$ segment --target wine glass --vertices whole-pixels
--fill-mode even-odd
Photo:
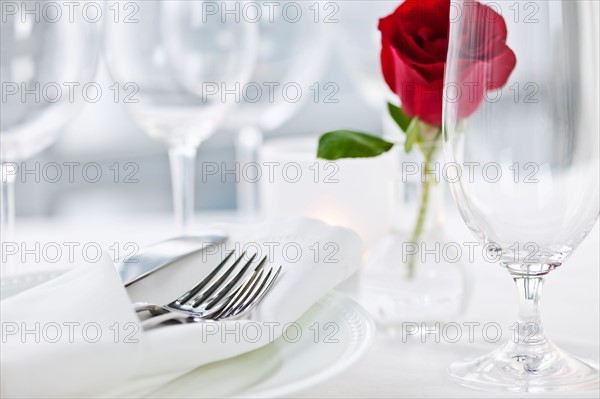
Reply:
[[[253,2],[261,11],[261,17],[256,21],[260,38],[255,69],[245,89],[242,103],[228,123],[228,127],[238,132],[236,147],[236,160],[243,166],[257,161],[257,151],[264,133],[277,129],[291,119],[307,101],[323,102],[331,94],[333,99],[339,88],[332,82],[319,84],[319,79],[328,59],[329,36],[325,29],[330,16],[334,18],[336,7],[329,9],[326,5],[316,2],[299,2],[286,0],[281,2],[261,1]],[[259,207],[258,184],[241,178],[237,186],[238,209],[243,217],[248,220],[255,219]]]
[[[98,56],[101,20],[89,17],[80,10],[90,4],[86,1],[78,4],[78,12],[67,13],[74,6],[62,1],[52,2],[51,11],[35,13],[26,10],[42,10],[43,2],[32,2],[26,7],[25,3],[2,1],[0,76],[2,91],[0,126],[0,155],[2,167],[1,200],[1,233],[3,243],[12,242],[14,238],[14,182],[20,167],[18,163],[42,151],[54,142],[59,132],[85,102],[82,88],[91,83],[96,70]]]
[[[466,0],[452,0],[451,23],[444,98],[444,145],[450,186],[464,221],[479,240],[490,257],[495,257],[510,274],[517,287],[519,305],[518,334],[494,352],[474,360],[454,363],[449,368],[450,375],[461,384],[476,388],[495,391],[538,392],[561,390],[598,389],[598,365],[575,358],[556,347],[544,334],[538,307],[542,286],[548,274],[565,262],[594,226],[599,214],[600,159],[599,154],[599,115],[598,2],[592,1],[489,2],[494,14]],[[495,57],[511,57],[509,53],[502,53],[506,31],[509,45],[516,57],[516,66],[505,85],[506,64]],[[476,77],[484,77],[489,85],[482,90]]]
[[[111,76],[119,86],[123,96],[133,95],[132,101],[124,100],[130,113],[149,135],[167,145],[171,166],[173,196],[176,220],[183,231],[188,233],[193,227],[194,203],[194,178],[195,160],[198,146],[214,132],[232,106],[239,102],[240,88],[247,81],[254,66],[257,31],[254,23],[240,14],[245,2],[210,3],[196,0],[154,0],[131,2],[136,6],[128,13],[136,12],[131,23],[109,22],[105,32],[105,53]]]

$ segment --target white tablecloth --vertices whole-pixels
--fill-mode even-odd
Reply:
[[[522,397],[527,395],[486,393],[461,387],[448,379],[445,369],[452,361],[479,356],[498,347],[503,341],[493,344],[480,339],[472,344],[463,338],[456,344],[445,342],[442,338],[439,344],[428,338],[427,343],[421,343],[420,338],[403,340],[401,336],[388,336],[380,333],[372,349],[358,364],[332,380],[303,393],[307,397]],[[599,309],[600,302],[599,291],[600,247],[599,226],[598,223],[590,234],[564,266],[551,273],[547,278],[541,303],[542,319],[547,335],[562,349],[580,357],[598,361],[600,356]],[[516,321],[517,299],[514,284],[505,270],[497,265],[483,262],[469,266],[474,278],[473,294],[467,313],[458,322],[499,323],[505,333],[512,333],[508,328]],[[529,397],[600,397],[599,391],[586,391],[539,395],[529,395]],[[449,231],[454,233],[457,240],[472,240],[463,224],[457,222],[449,226]],[[481,339],[481,330],[475,330],[474,336]]]
[[[458,386],[448,380],[445,371],[448,364],[454,360],[480,355],[500,344],[462,341],[455,343],[429,341],[423,344],[419,339],[403,341],[401,337],[379,333],[372,348],[363,359],[340,375],[299,395],[309,397],[496,397],[501,395],[483,393]],[[550,274],[544,290],[542,305],[544,325],[548,334],[559,346],[575,355],[595,360],[599,360],[599,287],[600,283],[599,270],[600,261],[599,228],[598,224],[565,266]],[[112,219],[104,217],[81,219],[18,220],[17,241],[38,242],[42,243],[71,241],[99,243],[103,248],[120,248],[120,256],[126,255],[126,244],[132,242],[136,245],[146,245],[176,233],[169,216],[163,215]],[[474,281],[472,300],[466,315],[459,322],[471,321],[480,323],[497,322],[507,331],[516,316],[516,296],[512,282],[506,271],[494,264],[482,262],[470,266]],[[473,241],[472,237],[456,215],[450,215],[448,222],[448,234],[456,241]],[[233,214],[198,214],[198,224],[202,226],[213,222],[234,220]],[[598,391],[568,394],[571,397],[599,397]],[[18,271],[25,272],[42,267],[33,261]],[[352,282],[342,288],[352,295]],[[555,394],[546,397],[564,397],[564,394]]]

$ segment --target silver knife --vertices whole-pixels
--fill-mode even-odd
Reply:
[[[224,232],[216,231],[212,231],[198,235],[192,235],[177,237],[154,244],[143,249],[135,254],[124,259],[117,263],[116,266],[125,287],[143,279],[166,266],[176,261],[185,257],[202,251],[211,246],[220,244],[227,240],[227,236]]]

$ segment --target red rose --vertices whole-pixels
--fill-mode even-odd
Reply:
[[[390,15],[380,20],[379,29],[382,34],[382,44],[381,61],[384,78],[390,89],[399,96],[405,113],[411,117],[417,116],[422,120],[433,125],[440,126],[442,122],[443,79],[448,47],[450,15],[450,0],[407,0]],[[460,87],[459,116],[464,118],[474,113],[483,100],[485,92],[504,86],[516,64],[516,57],[506,44],[507,30],[503,18],[488,6],[475,2],[464,2],[461,11],[460,18],[465,18],[464,29],[461,33],[461,53],[459,63],[461,82],[456,82]]]

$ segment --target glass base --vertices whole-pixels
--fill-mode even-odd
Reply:
[[[502,347],[488,354],[473,360],[456,362],[450,365],[448,370],[451,378],[461,385],[480,390],[494,392],[520,392],[535,393],[559,391],[586,390],[599,389],[599,370],[597,362],[583,361],[564,352],[548,341],[540,345],[522,345],[516,344],[511,340]]]

